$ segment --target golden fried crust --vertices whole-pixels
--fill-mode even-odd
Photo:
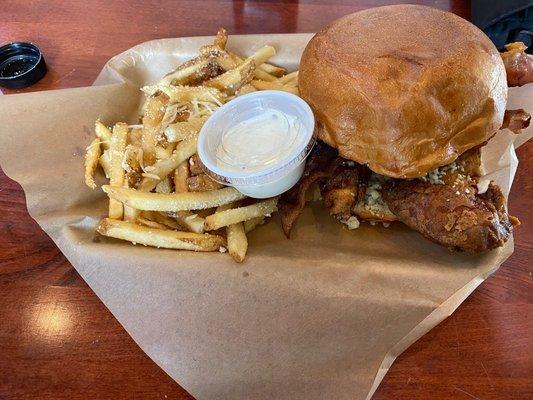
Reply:
[[[477,194],[477,188],[473,185],[465,185],[455,188],[450,185],[435,185],[419,180],[401,181],[388,187],[383,191],[383,195],[390,209],[403,223],[422,234],[429,239],[454,250],[479,253],[502,246],[509,239],[513,226],[519,223],[516,218],[508,216],[506,209],[504,196],[498,186],[492,183],[484,194]]]
[[[470,150],[464,153],[457,159],[456,163],[460,169],[462,173],[468,176],[477,178],[482,175],[481,166],[481,148],[479,147]]]
[[[369,174],[369,170],[365,167],[353,162],[350,162],[341,158],[336,158],[334,163],[330,177],[326,178],[321,186],[321,190],[324,206],[332,216],[340,220],[347,220],[350,216],[355,205],[364,197]]]
[[[465,151],[487,141],[502,125],[507,97],[507,88],[504,64],[497,50],[484,33],[470,23],[453,14],[427,7],[412,5],[398,5],[369,9],[343,17],[321,31],[310,41],[303,54],[300,66],[299,81],[300,94],[312,107],[317,121],[319,138],[339,151],[340,156],[369,166],[374,172],[391,177],[406,178],[420,177],[440,166],[449,164]]]

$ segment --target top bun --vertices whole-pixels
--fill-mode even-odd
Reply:
[[[398,178],[410,178],[419,177],[440,166],[451,163],[462,153],[487,141],[500,127],[503,121],[507,97],[507,85],[504,64],[496,48],[484,33],[467,21],[451,13],[423,6],[409,5],[397,5],[369,9],[346,16],[336,21],[315,35],[306,47],[300,64],[299,83],[300,94],[310,105],[316,114],[318,138],[338,149],[341,156],[367,165],[377,173]]]

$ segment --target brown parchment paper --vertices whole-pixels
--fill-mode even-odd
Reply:
[[[6,173],[21,184],[27,196],[28,210],[138,344],[163,369],[198,399],[369,399],[397,355],[455,310],[461,302],[513,252],[512,239],[500,250],[477,256],[451,253],[399,225],[385,228],[363,224],[359,230],[347,231],[329,217],[318,203],[309,207],[299,221],[290,241],[283,237],[277,219],[251,233],[249,251],[245,264],[237,265],[225,254],[200,254],[153,249],[94,236],[95,223],[107,212],[103,192],[86,188],[83,183],[83,153],[90,140],[96,117],[110,124],[120,120],[136,122],[141,97],[138,86],[154,81],[179,63],[193,56],[200,45],[210,42],[211,38],[162,39],[139,45],[109,60],[92,87],[0,97],[0,164]],[[248,54],[267,42],[279,50],[274,61],[291,69],[296,68],[303,49],[311,34],[231,36],[230,47]],[[486,171],[507,191],[511,185],[517,165],[512,133],[502,131],[483,152]],[[530,88],[511,89],[510,107],[533,108],[533,95]],[[533,134],[531,129],[516,140],[523,142]]]

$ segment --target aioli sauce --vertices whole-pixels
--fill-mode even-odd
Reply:
[[[229,128],[223,135],[217,149],[217,166],[235,172],[256,172],[282,161],[289,156],[298,144],[298,139],[301,123],[294,117],[282,113],[276,110],[269,109],[257,116],[243,121]]]

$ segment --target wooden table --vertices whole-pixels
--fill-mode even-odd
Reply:
[[[138,347],[80,277],[53,243],[27,214],[24,195],[19,186],[0,172],[0,339],[0,399],[105,399],[158,398],[188,399],[192,398],[151,361]],[[231,1],[227,0],[183,1],[100,0],[64,1],[4,0],[0,9],[0,42],[15,40],[32,40],[42,47],[50,68],[48,75],[30,90],[45,90],[90,85],[107,58],[138,43],[155,38],[214,34],[218,26],[225,26],[230,33],[293,32],[313,32],[339,16],[371,6],[396,3],[384,0]],[[518,150],[521,163],[510,201],[510,210],[521,218],[524,225],[515,232],[516,250],[513,256],[490,278],[448,319],[425,336],[398,358],[373,399],[533,399],[533,347],[531,252],[533,245],[533,178],[526,172],[533,171],[533,144],[527,144]],[[469,1],[417,1],[453,11],[464,17],[469,18]]]

